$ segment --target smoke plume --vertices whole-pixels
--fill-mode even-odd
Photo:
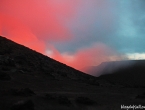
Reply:
[[[79,47],[74,51],[71,52],[69,51],[62,52],[57,49],[51,42],[68,43],[77,39],[69,26],[68,27],[69,22],[73,21],[77,17],[78,11],[82,5],[82,4],[86,4],[91,3],[87,1],[89,0],[81,1],[83,0],[61,0],[63,1],[57,0],[42,0],[44,1],[36,0],[1,0],[0,5],[0,34],[18,43],[22,44],[46,55],[47,55],[56,60],[66,64],[82,71],[84,71],[83,68],[92,65],[96,65],[102,62],[103,61],[114,60],[118,60],[122,59],[117,52],[116,52],[104,43],[99,43],[93,42],[90,47],[90,44],[85,47]],[[106,13],[110,12],[108,11],[104,11],[103,9],[103,15],[98,16],[98,19],[101,19],[103,16],[105,20],[104,27],[109,27],[112,20],[111,18],[112,16],[106,20]],[[110,9],[110,7],[106,5],[106,3],[99,0],[95,2],[95,0],[92,0],[91,4],[97,4],[93,6],[97,6],[99,10],[103,8],[101,7],[107,7],[107,9]],[[96,38],[104,38],[101,34]],[[92,24],[95,19],[89,19],[93,21],[89,23]],[[84,26],[84,29],[80,28],[83,30],[87,29],[87,27],[85,28]],[[117,58],[115,57],[118,56]]]

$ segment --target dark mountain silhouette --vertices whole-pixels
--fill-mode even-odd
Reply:
[[[38,94],[42,94],[52,92],[50,93],[57,92],[66,92],[81,91],[86,90],[87,85],[91,85],[98,86],[99,84],[96,79],[96,78],[87,74],[83,73],[64,64],[54,60],[35,51],[23,46],[5,38],[0,36],[0,96],[2,96],[0,99],[0,110],[18,109],[22,109],[22,108],[27,102],[31,102],[30,105],[28,104],[28,108],[26,107],[25,109],[29,109],[29,106],[30,106],[30,109],[34,109],[32,101],[28,101],[24,98],[21,104],[16,104],[21,102],[19,97],[28,97]],[[15,107],[16,105],[20,106],[19,108]],[[15,96],[17,98],[11,98]],[[59,100],[63,100],[63,97],[62,99]],[[34,102],[37,103],[39,102]]]
[[[142,86],[138,87],[130,86],[129,87],[125,79],[129,77],[128,75],[132,75],[131,72],[137,77],[141,77],[134,74],[137,73],[143,73],[144,70],[142,66],[145,63],[140,63],[140,66],[136,67],[136,69],[132,68],[127,70],[123,69],[118,70],[117,74],[109,74],[114,76],[107,76],[95,77],[81,72],[66,65],[54,60],[35,51],[14,42],[3,37],[0,37],[0,110],[97,110],[105,110],[109,109],[120,110],[120,106],[124,104],[128,105],[133,104],[144,104],[144,98],[145,88]],[[126,83],[119,82],[118,83],[119,79]],[[102,69],[102,71],[107,71],[107,69]],[[115,80],[116,76],[117,75],[118,81]],[[113,64],[111,68],[115,66]],[[123,72],[127,72],[126,74]],[[138,83],[141,84],[142,82]],[[110,67],[107,68],[110,69]]]
[[[115,84],[116,83],[128,86],[137,86],[135,87],[144,86],[145,88],[145,60],[128,60],[124,61],[119,61],[105,62],[99,65],[100,66],[89,67],[91,68],[89,72],[95,76],[102,75],[97,79],[104,79]]]
[[[19,44],[14,43],[14,42],[7,39],[3,37],[0,37],[0,67],[2,71],[1,75],[3,75],[4,72],[11,71],[14,73],[28,74],[30,75],[43,74],[47,75],[48,78],[52,79],[56,79],[60,80],[67,79],[75,80],[85,82],[91,83],[91,79],[92,80],[96,78],[89,75],[84,73],[83,73],[68,66],[64,64],[54,60],[35,51],[23,46]],[[10,79],[9,77],[5,75],[1,80],[6,80]],[[90,79],[90,82],[89,81]]]
[[[98,76],[106,74],[111,74],[115,72],[117,70],[122,69],[128,67],[129,67],[136,62],[133,60],[128,60],[124,61],[116,61],[104,62],[103,61],[100,65],[96,66],[85,67],[88,68],[87,71],[88,69],[87,73],[92,74],[94,76]]]

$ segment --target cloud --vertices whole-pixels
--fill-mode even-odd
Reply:
[[[135,53],[131,54],[133,53],[128,53],[127,55],[129,60],[130,59],[137,60],[141,59],[145,59],[145,53]]]
[[[3,35],[16,42],[20,44],[22,44],[33,49],[38,51],[39,52],[43,53],[45,51],[45,47],[44,42],[36,37],[27,26],[20,22],[18,21],[20,20],[14,19],[12,18],[3,14],[0,14],[0,23],[1,28],[0,32],[1,30],[1,35]]]
[[[57,60],[79,69],[83,68],[85,66],[96,64],[96,65],[105,60],[111,60],[126,59],[123,54],[132,53],[136,52],[137,53],[143,52],[145,51],[143,47],[145,46],[144,42],[145,38],[144,36],[145,32],[144,23],[145,19],[144,12],[145,10],[143,6],[144,1],[142,0],[139,1],[135,0],[86,0],[42,0],[44,1],[36,0],[14,0],[1,0],[0,9],[0,34],[9,38],[15,41],[31,48],[49,56]]]
[[[79,70],[86,72],[88,67],[94,65],[99,65],[101,62],[110,61],[122,60],[127,59],[127,57],[122,55],[119,53],[118,53],[114,50],[110,48],[104,44],[100,43],[96,43],[98,44],[94,44],[89,47],[79,49],[75,52],[73,54],[68,52],[64,53],[60,53],[56,50],[53,48],[48,48],[50,49],[48,54],[51,54],[51,57],[57,60],[58,61],[62,62]]]
[[[145,23],[145,18],[144,13],[145,9],[142,7],[143,3],[143,1],[133,0],[127,0],[129,1],[121,0],[119,6],[120,6],[118,11],[119,13],[117,14],[119,18],[116,20],[118,21],[117,24],[118,27],[115,29],[117,29],[113,36],[114,36],[112,40],[112,46],[114,47],[121,52],[126,53],[141,53],[145,51],[145,49],[143,48],[145,45],[143,42],[145,39],[144,35],[145,33],[145,27],[144,29]]]

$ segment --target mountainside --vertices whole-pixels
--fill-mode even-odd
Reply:
[[[114,73],[114,68],[117,64],[112,63],[106,68],[107,63],[103,64],[101,71],[106,72],[113,73],[115,74],[106,75],[98,77],[98,78],[81,72],[41,54],[28,48],[7,39],[3,37],[0,37],[0,110],[120,110],[120,105],[143,105],[145,97],[145,87],[139,84],[145,84],[143,81],[144,79],[144,61],[131,68],[128,66],[130,69],[121,68]],[[131,79],[129,84],[127,79],[131,77],[133,80],[132,76],[141,81],[138,85],[132,86],[138,83],[133,84]],[[142,77],[142,79],[138,78]]]
[[[81,81],[91,79],[91,78],[93,79],[95,78],[91,76],[74,69],[64,64],[54,60],[48,57],[34,51],[28,48],[18,44],[14,43],[14,42],[7,39],[3,37],[0,37],[0,68],[1,70],[6,69],[7,69],[10,71],[16,72],[20,72],[26,74],[30,74],[35,75],[34,71],[38,73],[44,73],[48,75],[47,77],[61,80],[62,79],[68,79],[77,80]]]
[[[119,61],[105,62],[96,67],[95,66],[91,68],[91,71],[89,72],[95,76],[102,75],[97,79],[103,79],[113,83],[116,83],[124,85],[133,86],[145,86],[145,60],[128,60],[124,61]]]
[[[3,37],[0,37],[0,97],[0,110],[9,110],[11,105],[13,105],[13,103],[26,98],[19,98],[17,97],[13,98],[13,96],[18,95],[19,97],[25,95],[31,96],[31,91],[33,96],[33,92],[40,94],[57,92],[73,92],[73,91],[77,92],[81,91],[86,90],[86,86],[91,84],[92,85],[98,85],[98,83],[96,80],[96,78],[87,74],[83,73],[68,66],[52,59],[28,48],[14,42]],[[86,91],[90,91],[89,89]]]

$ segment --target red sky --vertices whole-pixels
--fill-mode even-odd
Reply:
[[[0,34],[18,43],[22,44],[51,57],[57,60],[75,68],[83,71],[83,68],[89,66],[93,65],[97,65],[103,61],[111,60],[111,56],[117,55],[117,60],[122,59],[121,55],[113,49],[110,48],[107,44],[100,42],[94,42],[91,44],[86,44],[86,46],[76,48],[75,51],[60,51],[56,47],[52,42],[63,44],[68,43],[74,40],[79,38],[79,40],[83,39],[89,39],[89,35],[87,38],[84,38],[81,36],[77,38],[73,32],[71,27],[74,20],[79,19],[78,13],[81,12],[82,7],[87,4],[90,5],[95,4],[94,7],[98,7],[97,9],[102,11],[103,14],[98,14],[96,18],[101,20],[102,16],[105,20],[102,25],[105,30],[111,30],[110,25],[112,23],[112,19],[113,15],[111,15],[106,19],[107,15],[106,14],[110,12],[110,5],[107,5],[108,2],[104,2],[101,0],[96,0],[98,1],[92,0],[92,3],[86,1],[84,2],[81,0],[40,0],[0,0]],[[85,19],[80,20],[80,22],[76,21],[78,24],[75,29],[86,31],[90,25],[94,23],[95,18],[91,17],[86,17],[86,22]],[[90,21],[88,24],[80,27],[81,22],[85,24],[89,19]],[[76,41],[76,45],[74,41],[74,46],[78,45],[80,44]],[[94,14],[88,13],[92,16]],[[90,11],[87,8],[86,11]],[[106,8],[107,10],[102,9]],[[98,33],[100,32],[96,30]],[[107,28],[104,27],[109,27]]]

